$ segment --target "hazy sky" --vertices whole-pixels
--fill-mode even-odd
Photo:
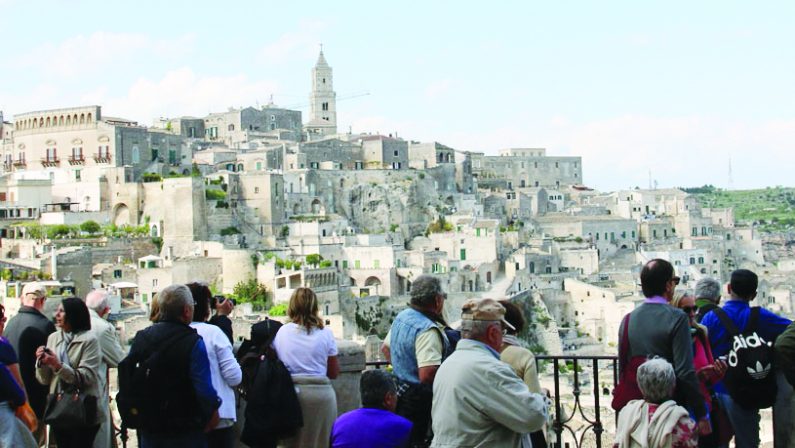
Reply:
[[[42,1],[0,0],[0,108],[9,120],[15,113],[87,104],[102,104],[104,115],[132,118],[148,125],[157,116],[200,115],[230,107],[266,104],[272,94],[276,105],[303,108],[306,117],[311,70],[321,42],[334,73],[335,90],[341,98],[365,91],[371,95],[338,101],[339,130],[392,133],[415,140],[436,140],[459,149],[494,153],[504,147],[546,147],[549,155],[582,155],[585,184],[603,190],[649,185],[649,170],[659,186],[727,185],[730,156],[735,188],[795,184],[789,171],[795,167],[795,2],[691,2],[575,2],[483,2],[441,1],[363,2],[343,1],[305,2],[184,2]]]

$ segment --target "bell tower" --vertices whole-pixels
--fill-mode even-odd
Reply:
[[[322,45],[316,64],[312,70],[312,90],[310,96],[310,121],[306,127],[309,137],[331,135],[337,133],[336,101],[336,94],[333,88],[333,70],[328,64],[324,56]]]

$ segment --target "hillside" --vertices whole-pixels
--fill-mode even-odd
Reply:
[[[711,186],[706,186],[695,188],[688,188],[683,190],[694,195],[703,207],[716,208],[733,207],[736,222],[745,224],[758,223],[760,231],[769,232],[792,231],[795,227],[795,188],[769,187],[765,189],[728,191],[717,189]]]

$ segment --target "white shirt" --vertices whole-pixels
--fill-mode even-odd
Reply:
[[[232,387],[237,386],[242,380],[242,372],[238,363],[234,356],[231,343],[227,337],[219,327],[203,322],[193,322],[189,325],[202,337],[206,348],[210,366],[212,384],[222,401],[219,411],[219,418],[236,420],[236,413],[235,396]]]
[[[328,357],[338,355],[338,349],[332,333],[328,328],[319,329],[314,327],[308,334],[305,327],[299,326],[293,323],[287,323],[280,328],[275,337],[273,345],[280,359],[285,365],[291,374],[296,375],[327,376]]]

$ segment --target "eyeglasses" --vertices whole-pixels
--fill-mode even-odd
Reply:
[[[697,306],[693,306],[691,307],[682,307],[681,309],[687,314],[693,314],[697,312],[698,311],[698,307]]]

